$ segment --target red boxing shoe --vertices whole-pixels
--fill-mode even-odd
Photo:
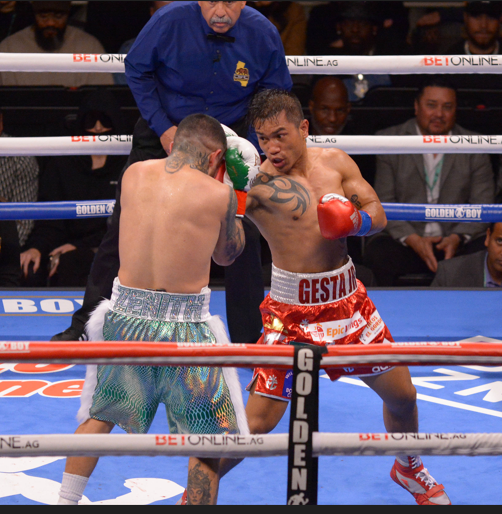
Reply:
[[[418,505],[451,505],[451,501],[444,490],[444,486],[437,483],[433,477],[429,473],[422,463],[418,466],[404,467],[396,460],[390,474],[392,479],[399,485],[411,493],[414,497]]]

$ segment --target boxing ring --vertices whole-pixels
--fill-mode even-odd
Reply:
[[[497,380],[502,370],[502,331],[499,327],[500,291],[428,291],[394,292],[376,290],[369,293],[397,342],[376,347],[329,347],[324,355],[309,347],[260,347],[236,344],[222,347],[177,343],[120,345],[112,342],[56,343],[34,338],[19,340],[14,334],[0,333],[0,402],[18,402],[17,412],[4,405],[4,428],[0,437],[0,503],[53,503],[65,455],[104,455],[90,481],[82,504],[175,503],[186,484],[186,456],[249,457],[220,482],[220,503],[365,504],[414,503],[410,495],[388,481],[394,453],[421,453],[432,475],[443,483],[453,503],[499,503],[502,498],[496,480],[500,470],[499,460],[490,458],[502,454],[502,435],[498,418],[502,417],[502,381]],[[287,414],[272,434],[244,436],[165,435],[165,422],[157,417],[149,435],[75,436],[67,421],[75,416],[82,385],[83,364],[98,363],[124,364],[141,362],[159,365],[203,365],[240,367],[243,387],[250,379],[253,366],[293,369],[293,398]],[[353,73],[500,73],[501,56],[429,56],[328,57],[288,56],[289,71],[300,74]],[[377,366],[408,364],[418,393],[421,430],[418,434],[386,434],[381,419],[381,401],[359,380],[344,376],[335,384],[330,384],[323,370],[327,367],[348,367],[361,363]],[[419,153],[502,153],[502,136],[310,136],[308,146],[339,147],[351,154]],[[129,154],[132,136],[117,136],[34,138],[12,138],[0,140],[0,155]],[[76,55],[0,54],[0,71],[79,71],[124,72],[123,55]],[[5,292],[1,297],[0,315],[18,325],[31,316],[59,317],[64,330],[73,311],[79,306],[78,294],[56,292],[36,301],[37,293]],[[502,221],[502,205],[429,205],[383,204],[389,220],[484,222]],[[92,216],[108,216],[113,212],[114,200],[95,202],[68,202],[0,205],[0,219],[75,219]],[[125,456],[134,456],[134,472],[147,478],[133,478],[123,474]],[[216,291],[212,313],[224,313],[224,292]],[[448,322],[457,325],[448,333],[465,340],[452,340],[439,329],[449,330]],[[169,456],[168,460],[149,461],[148,456]],[[395,332],[400,320],[403,328],[402,338]],[[438,317],[434,330],[429,330],[432,317]],[[47,329],[47,339],[60,329]],[[413,316],[417,325],[412,336]],[[30,380],[16,380],[29,374]]]

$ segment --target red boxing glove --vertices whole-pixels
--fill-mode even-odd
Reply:
[[[351,202],[346,198],[337,194],[332,193],[323,196],[317,208],[318,218],[321,234],[324,238],[333,240],[343,238],[350,236],[363,236],[367,234],[371,228],[372,222],[371,216],[367,212],[357,210]]]

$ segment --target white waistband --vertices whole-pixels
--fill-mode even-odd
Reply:
[[[357,289],[357,284],[354,266],[349,256],[348,262],[340,268],[326,272],[318,273],[294,273],[282,270],[272,265],[272,275],[270,295],[272,299],[286,304],[297,305],[320,305],[334,302],[351,296]]]
[[[211,317],[209,310],[211,291],[208,287],[204,287],[199,294],[177,294],[165,292],[132,288],[121,285],[117,276],[114,281],[111,299],[111,310],[117,313],[123,314],[138,318],[165,321],[184,322],[205,322]]]

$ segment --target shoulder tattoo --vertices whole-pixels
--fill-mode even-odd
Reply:
[[[309,191],[302,185],[298,182],[286,176],[275,176],[262,172],[256,178],[253,187],[260,186],[264,186],[270,189],[272,193],[269,199],[273,203],[286,204],[291,202],[291,210],[294,211],[300,210],[300,215],[303,215],[311,203]]]

